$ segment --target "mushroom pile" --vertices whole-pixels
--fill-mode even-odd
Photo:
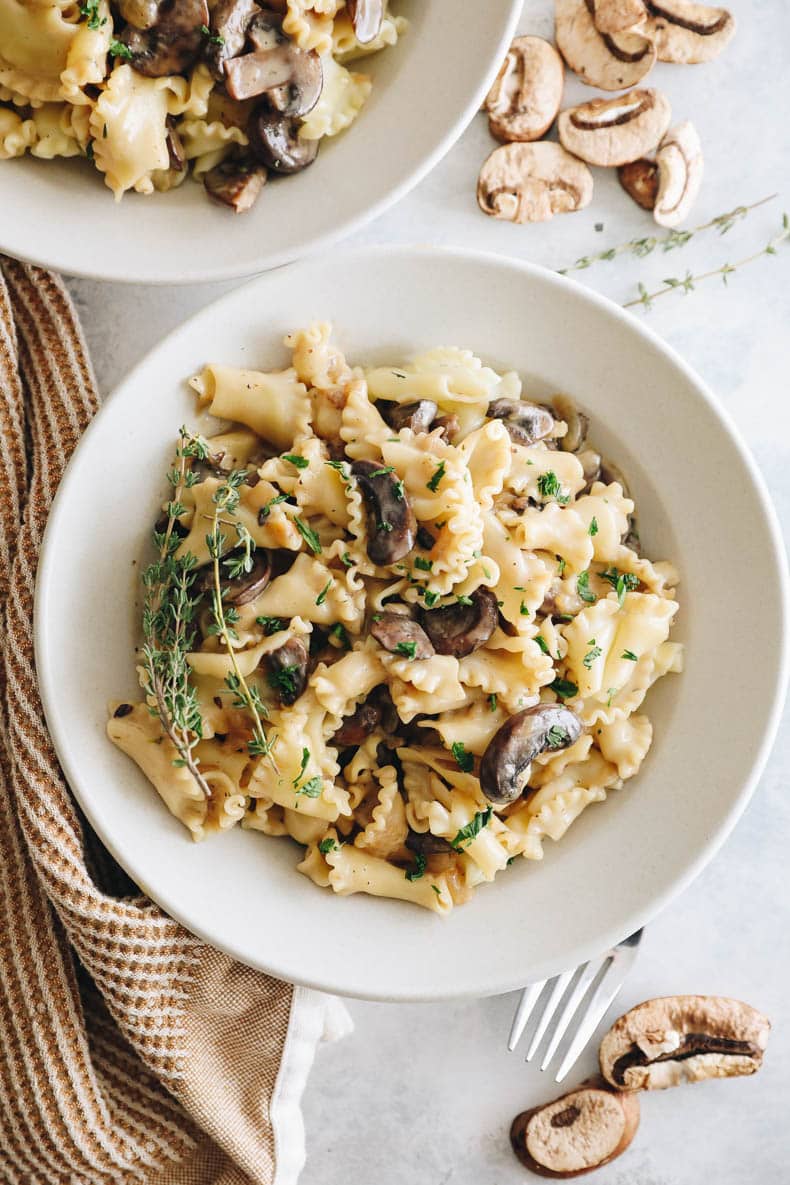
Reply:
[[[665,1088],[706,1079],[751,1075],[760,1068],[770,1032],[770,1021],[750,1005],[725,997],[685,995],[648,1000],[632,1009],[617,1020],[601,1042],[599,1054],[600,1074],[555,1100],[517,1115],[511,1126],[510,1137],[515,1156],[531,1171],[545,1177],[566,1179],[588,1173],[616,1159],[627,1149],[636,1134],[640,1117],[639,1091]]]
[[[489,216],[518,223],[546,221],[556,214],[584,209],[592,199],[593,177],[588,166],[616,167],[622,188],[661,225],[670,229],[683,223],[700,190],[704,162],[699,137],[692,123],[686,120],[670,129],[671,105],[662,91],[641,86],[656,61],[685,64],[711,61],[727,44],[736,28],[729,11],[681,0],[556,0],[555,17],[556,48],[537,35],[515,38],[484,103],[492,136],[501,142],[482,165],[476,195],[481,210]],[[596,98],[561,111],[564,80],[564,62],[585,84],[610,92],[626,92],[610,98]],[[542,140],[556,120],[559,143]]]

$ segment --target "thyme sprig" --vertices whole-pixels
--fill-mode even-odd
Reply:
[[[154,540],[159,557],[144,570],[142,580],[145,591],[143,611],[143,688],[149,701],[149,711],[159,718],[163,729],[178,753],[174,764],[187,768],[206,797],[210,797],[210,789],[199,768],[199,760],[192,751],[202,738],[202,720],[195,689],[190,682],[190,669],[185,656],[193,647],[195,632],[192,624],[200,598],[190,595],[196,575],[195,559],[189,552],[177,557],[180,540],[174,529],[177,520],[186,510],[181,500],[184,490],[196,481],[188,464],[189,459],[205,459],[208,454],[207,443],[181,427],[174,463],[168,474],[171,495],[165,509],[166,521],[163,530],[154,530]]]
[[[673,229],[664,235],[657,235],[631,239],[626,242],[591,255],[579,257],[572,265],[559,270],[559,274],[565,275],[574,271],[587,269],[596,263],[610,261],[623,254],[630,253],[640,258],[647,256],[657,249],[665,253],[683,246],[693,237],[709,229],[717,229],[720,235],[726,234],[736,223],[744,218],[753,210],[775,199],[779,195],[775,193],[748,205],[740,205],[729,211],[719,215],[702,224],[687,230]]]
[[[786,212],[782,218],[782,229],[774,235],[762,249],[732,263],[726,262],[718,267],[695,275],[689,271],[682,277],[670,277],[663,280],[663,286],[650,293],[642,282],[638,284],[638,296],[624,303],[623,308],[641,306],[650,311],[655,300],[671,292],[680,292],[687,294],[695,289],[697,284],[720,275],[724,284],[728,284],[728,277],[736,271],[765,256],[776,255],[779,246],[790,239],[790,218]]]

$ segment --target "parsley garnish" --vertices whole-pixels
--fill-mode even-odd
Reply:
[[[427,488],[433,492],[436,492],[439,484],[445,475],[445,470],[446,466],[444,461],[441,461],[438,466],[432,478],[427,483]]]
[[[597,519],[593,516],[589,525],[588,530],[588,535],[592,537],[597,536],[599,528],[598,526]]]
[[[579,575],[577,579],[577,590],[578,594],[585,603],[594,603],[596,600],[595,594],[589,589],[589,569]]]
[[[213,35],[209,27],[204,24],[202,24],[197,27],[197,31],[209,39],[209,43],[222,47],[225,45],[225,39],[220,35]]]
[[[333,583],[332,577],[330,578],[315,600],[315,604],[319,606],[323,604],[330,589]]]
[[[268,683],[275,691],[279,691],[285,697],[295,696],[297,691],[297,674],[300,670],[299,664],[292,664],[276,669],[271,670],[268,675]]]
[[[519,609],[520,615],[527,616],[527,618],[530,614],[530,610],[523,600],[520,603]]]
[[[304,774],[306,768],[310,758],[310,750],[305,747],[302,750],[301,762],[299,771],[292,783],[294,787],[296,787]]]
[[[556,677],[549,686],[563,700],[575,697],[578,693],[578,686],[571,681]]]
[[[459,594],[456,598],[457,603],[463,606],[470,606],[474,604],[473,599],[467,595]]]
[[[353,562],[351,557],[348,551],[345,551],[341,557],[341,562],[347,567],[352,566]]]
[[[317,798],[321,794],[323,785],[322,778],[317,775],[305,782],[303,786],[296,790],[297,797],[303,795],[312,799]]]
[[[266,636],[270,636],[286,628],[286,622],[280,618],[269,616],[257,616],[255,622],[262,627]]]
[[[537,484],[539,492],[544,499],[550,498],[554,498],[559,504],[564,505],[568,503],[569,497],[562,494],[561,489],[561,485],[554,471],[550,470],[539,475],[537,479]]]
[[[287,500],[287,494],[281,494],[274,497],[264,506],[259,509],[258,514],[258,524],[262,525],[269,516],[271,512],[271,508]]]
[[[397,643],[395,648],[395,652],[411,660],[415,658],[417,643],[414,641],[402,641]]]
[[[87,19],[87,27],[92,30],[96,30],[104,26],[107,22],[107,17],[100,19],[99,12],[99,0],[85,0],[79,7],[80,14]]]
[[[124,60],[132,60],[133,56],[131,49],[123,43],[115,39],[111,39],[108,49],[109,55],[114,58],[120,58]]]
[[[497,693],[491,693],[488,697],[489,709],[491,712],[495,712],[497,709]]]
[[[637,576],[631,573],[620,573],[616,567],[612,567],[601,573],[601,577],[609,582],[616,591],[619,604],[622,606],[627,592],[635,589],[639,585],[639,580]]]
[[[567,730],[559,726],[552,726],[548,731],[546,735],[547,744],[550,749],[558,749],[570,744],[570,735]]]
[[[329,635],[336,637],[343,647],[348,650],[351,649],[351,645],[345,626],[339,622],[334,624],[329,631]]]
[[[425,571],[431,571],[434,562],[421,556],[416,556],[414,562],[414,566],[419,569]]]
[[[440,594],[437,592],[425,589],[423,594],[425,603],[428,608],[432,608],[436,604]]]
[[[463,851],[461,844],[472,841],[490,821],[494,809],[490,806],[481,811],[476,813],[472,820],[466,825],[459,830],[454,838],[451,842],[451,846],[457,851]]]
[[[593,664],[602,654],[602,650],[599,646],[595,645],[595,640],[593,639],[588,643],[591,647],[591,648],[584,657],[583,662],[584,667],[588,670],[590,670]]]
[[[540,635],[536,635],[534,639],[540,649],[545,655],[550,656],[550,652],[544,638]]]
[[[321,554],[322,550],[320,540],[317,534],[300,516],[295,516],[294,522],[299,532],[314,554]]]
[[[337,845],[335,839],[330,836],[320,841],[318,845],[319,851],[324,855],[336,849]]]
[[[419,879],[423,876],[426,868],[426,858],[421,852],[415,853],[415,866],[411,869],[405,870],[405,876],[407,880],[412,881]]]
[[[638,656],[629,649],[625,649],[622,653],[621,658],[630,661],[634,662],[638,662]]]
[[[370,472],[367,476],[371,479],[375,477],[387,475],[394,471],[394,466],[385,466]]]
[[[474,767],[474,759],[472,754],[467,752],[463,742],[454,742],[451,747],[454,758],[460,770],[467,773],[471,772]]]
[[[561,579],[564,575],[566,566],[566,561],[563,557],[559,556],[554,556],[557,560],[558,564],[558,574]]]
[[[299,469],[303,469],[309,466],[309,460],[297,454],[283,454],[282,459],[289,462]]]
[[[608,697],[607,704],[607,708],[611,707],[612,701],[614,697],[617,693],[619,689],[617,688],[608,688],[607,691]]]
[[[436,884],[431,884],[431,888],[437,896],[437,897],[441,898],[441,892],[439,888]]]

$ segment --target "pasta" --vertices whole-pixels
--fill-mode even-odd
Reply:
[[[675,567],[641,556],[634,524],[635,502],[585,441],[581,417],[564,396],[552,408],[526,400],[516,373],[497,374],[467,350],[430,350],[400,367],[349,366],[325,323],[287,335],[293,365],[275,373],[210,364],[190,380],[199,408],[221,424],[207,439],[181,429],[168,498],[153,538],[159,555],[146,571],[139,701],[112,704],[107,735],[135,762],[195,839],[235,826],[289,839],[305,849],[297,869],[324,890],[396,898],[444,915],[502,874],[517,857],[539,862],[547,838],[557,842],[581,813],[637,774],[652,744],[653,726],[641,706],[655,680],[682,667],[682,646],[669,637],[678,608]],[[332,0],[323,7],[288,6],[312,31],[333,15]],[[9,152],[24,132],[20,125],[0,125]],[[37,121],[62,129],[57,109],[44,106]]]
[[[372,90],[371,76],[349,69],[349,63],[397,44],[408,23],[389,11],[389,0],[384,0],[378,30],[370,28],[370,15],[347,6],[346,0],[288,0],[262,9],[243,0],[181,0],[177,3],[124,4],[121,0],[0,0],[0,162],[28,154],[45,160],[69,155],[90,160],[118,201],[130,191],[146,195],[176,188],[189,176],[203,183],[209,197],[239,213],[252,207],[268,176],[292,175],[314,162],[321,140],[341,134],[358,117]],[[145,28],[136,28],[128,17],[149,22]]]

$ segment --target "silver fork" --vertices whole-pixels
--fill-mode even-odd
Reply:
[[[555,1081],[561,1082],[577,1061],[623,984],[634,962],[643,933],[641,928],[596,959],[549,979],[532,983],[525,988],[513,1019],[508,1044],[509,1051],[515,1050],[544,991],[548,987],[548,994],[530,1041],[525,1060],[529,1063],[534,1057],[554,1020],[540,1066],[541,1072],[547,1069],[574,1020],[575,1031],[555,1076]],[[584,1009],[579,1007],[592,986],[592,993]]]

